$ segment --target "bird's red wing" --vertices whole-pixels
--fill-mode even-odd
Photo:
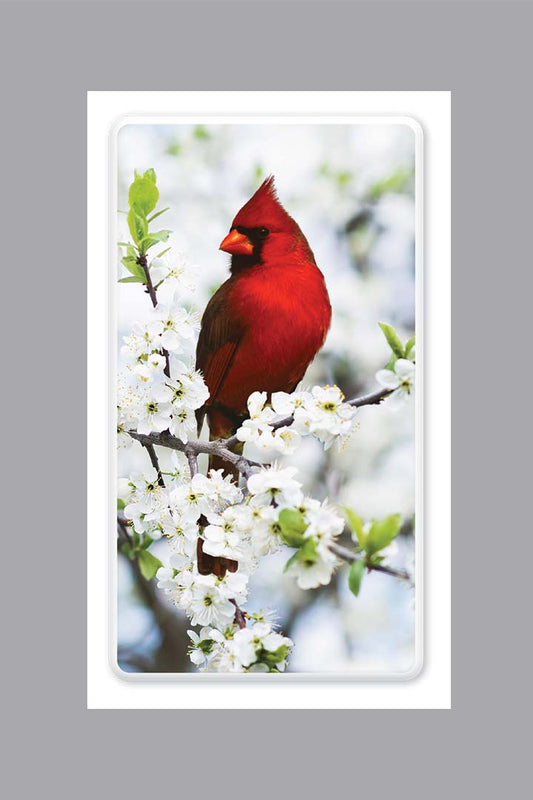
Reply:
[[[205,381],[210,391],[210,398],[209,402],[214,403],[230,365],[238,345],[238,342],[234,342],[228,341],[216,350],[212,355],[208,357],[205,365],[202,371],[204,376]]]
[[[213,403],[216,399],[232,361],[237,348],[244,332],[244,325],[227,312],[231,305],[227,302],[232,283],[231,279],[225,282],[210,300],[203,315],[201,329],[197,347],[196,368],[202,372],[210,393],[209,403]]]

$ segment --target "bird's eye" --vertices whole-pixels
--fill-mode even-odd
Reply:
[[[269,235],[269,231],[267,228],[263,227],[260,227],[258,231],[259,236],[263,239],[267,237]]]

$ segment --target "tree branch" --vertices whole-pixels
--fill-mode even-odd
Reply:
[[[192,449],[186,446],[184,450],[189,466],[190,473],[192,479],[198,472],[198,454]]]
[[[129,435],[145,446],[149,444],[155,444],[185,453],[191,467],[191,458],[195,458],[200,454],[217,455],[235,466],[247,478],[264,465],[257,463],[227,449],[226,440],[200,441],[190,441],[186,444],[166,431],[162,433],[140,434],[134,431],[128,431]]]
[[[347,404],[356,407],[361,407],[367,405],[373,405],[378,404],[385,398],[392,393],[391,389],[384,388],[382,389],[347,401]]]
[[[134,431],[128,431],[129,435],[138,441],[146,447],[156,444],[165,447],[183,452],[187,457],[192,474],[197,472],[197,456],[201,454],[216,455],[232,464],[247,478],[259,469],[265,466],[233,452],[232,448],[240,442],[235,435],[226,439],[221,439],[204,442],[196,440],[191,440],[186,444],[166,431],[162,433],[140,434]],[[392,392],[388,389],[383,389],[376,392],[352,399],[347,404],[357,407],[378,404]],[[292,424],[295,416],[291,415],[274,424],[271,428],[275,429]]]
[[[379,564],[377,565],[368,565],[369,572],[373,570],[387,574],[408,582],[412,584],[413,580],[412,576],[405,570],[398,570]],[[335,543],[329,544],[329,550],[343,560],[349,563],[362,560],[359,556],[348,549]]]
[[[345,402],[349,405],[356,407],[379,404],[382,400],[390,394],[392,390],[384,388],[375,392],[352,399]],[[271,426],[274,431],[282,427],[290,426],[294,421],[294,415],[290,415],[275,423]],[[227,448],[233,448],[239,441],[235,435],[225,440],[222,440]]]

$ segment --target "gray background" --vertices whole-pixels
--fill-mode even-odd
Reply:
[[[531,4],[510,2],[338,3],[153,3],[19,2],[0,4],[3,34],[0,53],[2,120],[3,343],[6,356],[2,421],[3,467],[7,485],[3,502],[3,682],[12,786],[7,797],[139,797],[162,793],[208,795],[237,785],[239,795],[291,797],[345,792],[381,797],[522,796],[527,738],[520,726],[530,669],[526,655],[529,570],[525,550],[532,530],[526,502],[532,474],[521,412],[528,408],[530,294],[521,283],[531,271]],[[453,126],[453,259],[454,587],[453,711],[221,711],[85,711],[85,198],[86,90],[135,89],[452,89]],[[16,302],[19,281],[32,286],[32,299],[22,307]]]

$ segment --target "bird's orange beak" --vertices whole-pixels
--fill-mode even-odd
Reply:
[[[219,249],[233,255],[251,255],[253,252],[253,246],[247,236],[234,229],[223,239]]]

